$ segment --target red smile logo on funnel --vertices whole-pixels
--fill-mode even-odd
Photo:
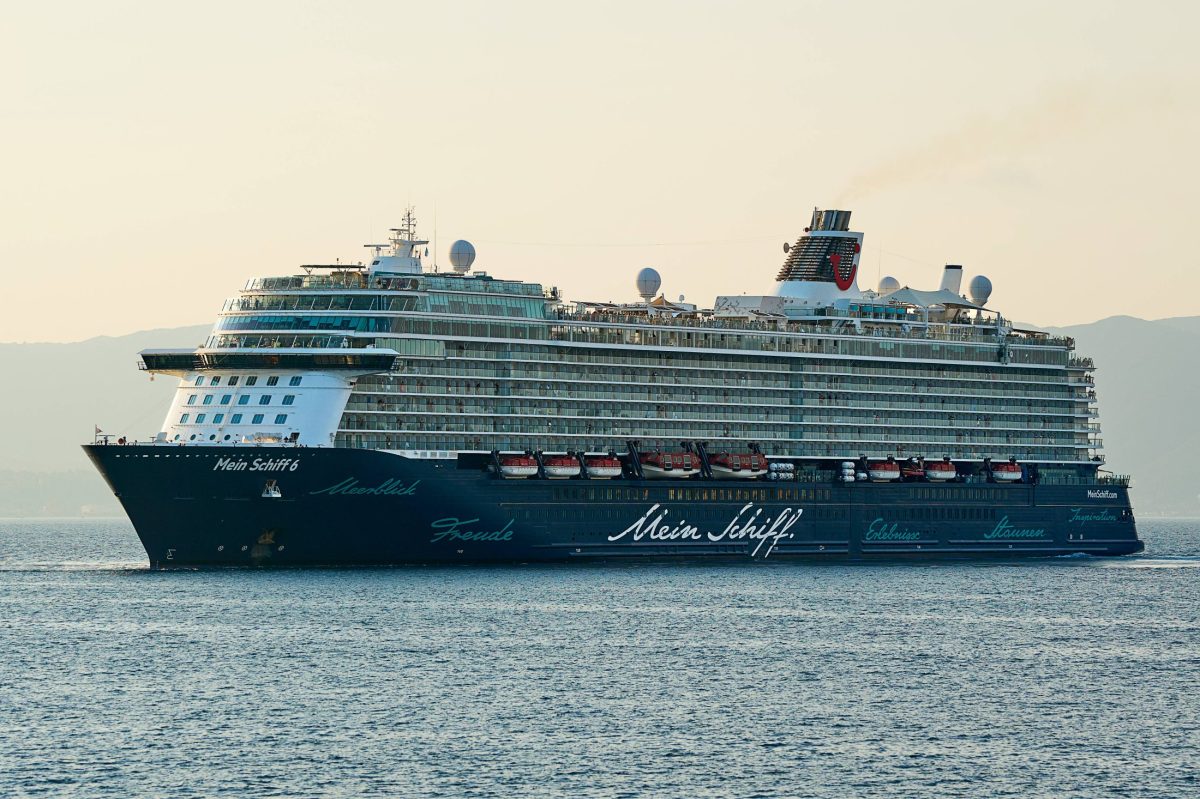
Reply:
[[[838,254],[829,255],[833,269],[834,281],[838,288],[844,291],[849,289],[853,283],[855,276],[857,267],[852,261],[846,277],[842,277],[840,266],[842,260],[842,256]]]

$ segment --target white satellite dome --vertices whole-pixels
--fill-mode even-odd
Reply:
[[[895,278],[891,276],[884,276],[879,282],[877,292],[880,295],[887,295],[901,288],[900,282]]]
[[[451,264],[455,272],[460,274],[464,274],[469,271],[476,257],[476,252],[474,247],[469,241],[463,240],[457,240],[451,246],[449,255]]]
[[[647,267],[638,272],[636,280],[636,285],[638,293],[641,297],[647,301],[651,300],[658,292],[661,286],[661,277],[655,269]]]
[[[986,305],[992,291],[993,287],[990,279],[983,275],[976,275],[970,282],[968,288],[969,297],[974,304],[981,305]]]

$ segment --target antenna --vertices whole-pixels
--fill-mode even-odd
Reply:
[[[438,238],[437,215],[437,204],[435,200],[434,213],[434,230],[433,243],[434,247],[433,252],[433,260],[434,258],[433,269],[434,273],[438,272],[437,256],[438,254]]]
[[[394,241],[404,240],[415,241],[416,237],[416,220],[413,206],[408,206],[404,214],[402,227],[396,228],[391,228],[390,231],[396,235],[392,237]]]
[[[877,253],[877,286],[881,276],[881,270],[882,248],[881,244],[879,244]]]

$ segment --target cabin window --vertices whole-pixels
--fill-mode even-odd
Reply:
[[[220,404],[225,405],[229,404],[231,400],[231,395],[227,394],[222,395]]]
[[[203,399],[203,405],[211,405],[214,399],[214,395],[210,394],[206,394]]]
[[[210,380],[210,386],[216,386],[220,384],[220,376],[213,376]]]
[[[257,381],[257,376],[247,376],[245,384],[247,387],[256,385]]]
[[[260,396],[259,403],[261,405],[266,405],[270,404],[270,394],[265,394]]]
[[[298,386],[301,384],[302,376],[294,376],[290,378],[289,385],[292,386]]]
[[[281,425],[286,423],[287,418],[287,414],[277,414],[275,418],[275,424],[279,424]]]
[[[204,379],[203,375],[199,375],[195,378],[194,385],[199,386],[203,384]]]
[[[214,414],[213,421],[214,424],[218,424],[222,423],[224,416],[222,413]]]
[[[196,424],[200,424],[204,422],[207,415],[202,413],[196,416]]]
[[[263,414],[254,414],[252,418],[252,424],[261,424],[263,420],[264,416]]]
[[[250,399],[250,395],[243,395],[238,398],[238,405],[244,405],[248,404]]]
[[[184,424],[188,423],[189,418],[191,414],[185,413],[180,417],[179,423]]]
[[[236,376],[230,376],[227,382],[227,386],[237,386],[239,379],[239,377],[235,375]]]
[[[197,395],[193,394],[188,396],[187,405],[194,405],[197,399]]]
[[[284,395],[282,403],[284,405],[292,405],[295,399],[295,395]]]
[[[269,376],[267,379],[267,386],[273,386],[277,385],[279,380],[278,376]]]
[[[232,424],[240,424],[242,420],[242,414],[233,414],[230,420]]]

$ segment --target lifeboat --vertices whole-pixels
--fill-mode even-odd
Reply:
[[[585,460],[588,476],[597,479],[609,479],[621,476],[622,472],[622,466],[620,460],[614,457],[587,457]]]
[[[928,480],[938,482],[954,480],[957,476],[957,472],[956,468],[948,458],[939,463],[926,464],[925,471],[925,475]]]
[[[710,456],[709,461],[713,476],[717,479],[755,479],[765,474],[768,470],[768,464],[765,457],[759,453],[720,453]]]
[[[697,456],[688,452],[653,452],[639,454],[644,476],[648,478],[686,478],[698,473],[700,470]]]
[[[575,477],[579,475],[581,470],[579,462],[576,458],[569,456],[544,456],[542,461],[546,477],[553,479],[562,479]]]
[[[874,482],[888,482],[898,480],[901,475],[900,465],[890,458],[886,461],[874,461],[869,463],[867,471],[870,480]]]
[[[534,476],[538,473],[538,463],[532,456],[524,455],[500,456],[500,473],[505,478],[513,479],[528,478]]]
[[[1022,467],[1014,460],[1007,463],[993,464],[991,470],[993,479],[998,482],[1019,482],[1022,478]]]

